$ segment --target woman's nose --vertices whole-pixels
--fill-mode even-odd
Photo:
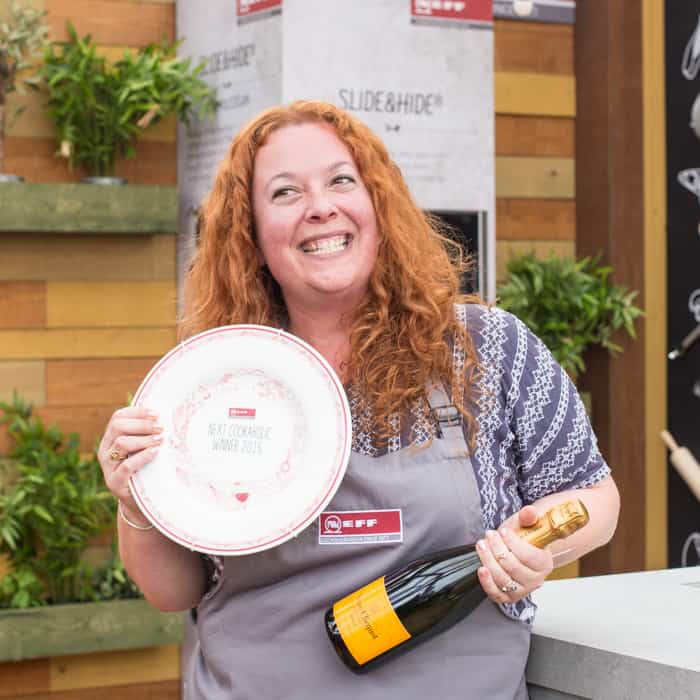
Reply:
[[[307,220],[311,221],[322,222],[336,217],[338,213],[337,208],[332,199],[328,197],[326,193],[318,192],[310,195],[306,215]]]

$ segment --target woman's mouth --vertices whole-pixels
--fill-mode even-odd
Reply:
[[[313,254],[326,254],[338,252],[348,247],[352,239],[352,234],[342,234],[340,235],[318,239],[302,243],[300,247],[304,253]]]

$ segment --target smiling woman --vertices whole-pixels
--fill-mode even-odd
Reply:
[[[352,312],[364,298],[377,256],[377,224],[372,202],[352,156],[330,127],[315,123],[305,123],[286,127],[273,132],[257,153],[253,177],[254,225],[262,262],[280,286],[292,332],[307,339],[313,331],[308,325],[309,314],[322,314],[336,327],[335,319]],[[328,359],[342,376],[342,364],[348,352],[346,333],[338,332],[337,337],[340,343]]]
[[[457,296],[465,261],[432,219],[417,206],[383,143],[362,123],[333,105],[320,102],[298,102],[262,112],[235,137],[202,210],[199,244],[187,278],[182,338],[228,324],[260,324],[289,330],[319,351],[343,379],[352,415],[352,452],[342,483],[321,516],[296,537],[272,548],[242,557],[202,557],[168,540],[148,524],[128,488],[128,477],[153,459],[161,440],[157,417],[143,408],[122,408],[111,419],[99,452],[106,483],[121,502],[120,543],[124,564],[149,601],[163,610],[195,608],[197,644],[192,647],[183,670],[186,698],[218,700],[234,698],[381,699],[388,697],[457,699],[467,686],[472,698],[527,698],[524,676],[534,609],[530,596],[556,565],[566,564],[607,541],[615,530],[618,494],[574,386],[540,341],[509,313],[488,307],[478,298]],[[430,641],[374,670],[361,683],[336,657],[324,633],[322,615],[330,602],[428,552],[461,546],[478,541],[478,581],[486,596],[467,620],[433,636]],[[564,542],[538,549],[513,533],[569,499],[583,501],[591,522]],[[374,634],[394,633],[398,626],[382,613]],[[381,601],[370,596],[370,604],[387,612]]]

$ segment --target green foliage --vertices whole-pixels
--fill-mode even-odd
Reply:
[[[35,67],[34,58],[45,45],[48,32],[48,28],[43,22],[46,12],[21,3],[15,0],[10,3],[10,17],[5,21],[0,21],[0,104],[4,104],[6,95],[16,90],[22,91],[22,84],[17,82],[17,72]],[[35,79],[29,78],[24,81],[32,84]]]
[[[516,315],[542,340],[565,370],[573,377],[586,370],[582,355],[590,346],[599,345],[614,354],[621,352],[621,346],[612,340],[618,330],[623,329],[635,339],[634,320],[644,312],[632,303],[638,293],[612,283],[609,278],[612,268],[599,265],[600,256],[578,260],[560,259],[553,255],[545,260],[539,260],[531,253],[510,261],[508,265],[508,279],[496,290],[500,306]]]
[[[48,112],[57,129],[61,154],[69,158],[70,167],[83,164],[92,175],[113,175],[117,158],[135,156],[134,140],[142,130],[173,113],[184,122],[212,116],[218,106],[214,92],[199,76],[206,63],[193,67],[190,59],[178,59],[176,55],[177,44],[152,44],[136,52],[125,51],[122,58],[110,66],[104,56],[98,55],[97,48],[90,35],[80,38],[72,24],[68,23],[69,41],[53,43],[47,48],[40,74],[48,93]]]
[[[22,607],[138,596],[136,586],[127,578],[112,542],[112,558],[104,566],[94,567],[82,559],[92,538],[115,530],[116,509],[114,499],[104,485],[99,464],[94,456],[85,458],[80,455],[78,435],[72,434],[66,438],[57,426],[46,428],[39,418],[32,416],[31,406],[15,395],[12,403],[0,403],[0,424],[6,424],[14,443],[9,460],[3,463],[0,496],[0,551],[10,559],[11,572],[0,580],[0,607]]]

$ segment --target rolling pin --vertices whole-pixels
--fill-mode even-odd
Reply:
[[[670,452],[670,461],[696,497],[700,502],[700,465],[688,448],[684,447],[679,447],[672,435],[667,430],[661,430],[661,437],[668,448]]]

